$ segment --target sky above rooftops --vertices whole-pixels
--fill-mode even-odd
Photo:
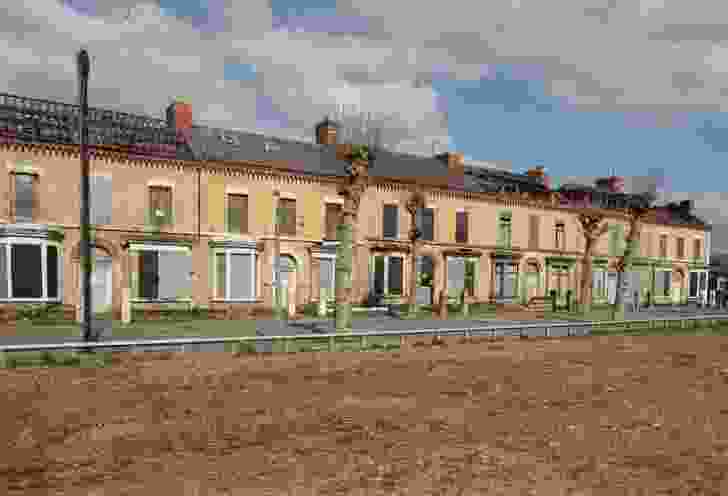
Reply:
[[[722,215],[728,169],[723,165],[728,151],[728,20],[728,3],[716,1],[687,2],[683,0],[581,1],[494,0],[490,2],[415,0],[45,0],[0,5],[0,52],[5,55],[0,91],[71,101],[76,99],[74,52],[85,46],[92,57],[91,104],[161,117],[171,97],[183,96],[191,99],[195,121],[217,127],[251,129],[283,137],[312,136],[314,122],[340,106],[372,113],[382,123],[384,143],[395,150],[426,154],[456,149],[475,160],[507,163],[516,172],[540,163],[558,181],[587,182],[611,172],[628,177],[627,185],[642,188],[660,178],[665,199],[691,197],[717,227],[728,222]]]

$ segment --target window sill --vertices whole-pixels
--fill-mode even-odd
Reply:
[[[254,299],[212,299],[211,302],[214,303],[224,303],[222,304],[229,303],[262,303],[261,299],[252,298]]]
[[[193,300],[190,298],[180,298],[174,299],[176,298],[158,299],[151,299],[133,298],[130,299],[131,303],[145,303],[149,304],[166,303],[192,303]]]
[[[20,304],[25,303],[62,303],[62,300],[59,298],[0,298],[0,303],[16,303]]]

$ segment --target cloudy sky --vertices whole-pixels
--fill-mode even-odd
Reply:
[[[591,180],[612,171],[628,177],[628,188],[640,189],[657,177],[665,199],[694,198],[698,212],[715,224],[716,245],[728,250],[728,220],[720,213],[728,203],[723,197],[728,171],[724,164],[728,151],[728,43],[728,16],[727,2],[702,0],[492,0],[485,2],[457,0],[5,0],[0,9],[0,91],[74,102],[76,93],[74,52],[85,46],[92,56],[91,104],[159,116],[173,97],[190,98],[196,122],[227,128],[253,129],[281,136],[311,136],[313,123],[338,106],[346,105],[350,112],[366,111],[381,119],[386,145],[402,151],[432,153],[434,148],[460,150],[473,159],[508,161],[516,172],[541,163],[557,180]]]

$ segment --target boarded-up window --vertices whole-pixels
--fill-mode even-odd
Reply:
[[[419,210],[418,217],[417,215],[418,227],[422,234],[422,240],[433,241],[434,239],[434,210],[430,208],[424,208]]]
[[[667,257],[667,235],[660,235],[659,246],[659,256],[663,258]]]
[[[341,223],[342,207],[340,204],[332,203],[327,203],[325,213],[325,227],[326,225],[325,239],[329,240],[333,240],[337,239],[337,226]]]
[[[539,249],[539,231],[540,217],[537,215],[529,215],[529,249]]]
[[[166,224],[171,224],[172,220],[172,188],[167,186],[150,186],[149,189],[150,201],[149,201],[152,223],[157,225]]]
[[[280,224],[280,234],[291,236],[296,236],[296,200],[294,199],[281,198],[279,201],[279,212],[280,216],[279,220]]]
[[[384,205],[383,210],[383,238],[398,238],[398,205]]]
[[[320,272],[320,288],[329,290],[333,288],[333,284],[334,282],[333,277],[334,259],[321,259],[319,268]]]
[[[700,239],[695,239],[693,249],[694,255],[692,255],[696,258],[700,258],[703,256],[702,251],[702,244]]]
[[[403,266],[402,257],[389,257],[388,284],[388,290],[390,294],[402,294]]]
[[[41,245],[34,245],[15,244],[11,246],[12,272],[12,298],[41,298],[42,294],[43,278],[41,256]]]
[[[35,176],[31,174],[14,173],[15,185],[15,221],[19,223],[33,222],[34,206],[34,194]]]
[[[113,204],[112,197],[112,182],[110,176],[94,175],[90,177],[90,218],[92,224],[103,225],[107,225],[112,223],[112,208]]]
[[[463,211],[459,212],[456,212],[456,243],[468,243],[468,213]]]
[[[228,210],[227,214],[228,224],[228,233],[248,233],[248,196],[239,194],[228,194]]]
[[[230,290],[229,299],[250,299],[254,297],[254,256],[250,254],[230,253]]]
[[[680,259],[684,258],[685,252],[685,242],[684,238],[677,238],[676,242],[676,246],[677,258],[681,258]]]

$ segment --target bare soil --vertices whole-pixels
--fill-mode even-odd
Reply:
[[[143,353],[123,354],[113,366],[103,369],[64,368],[0,370],[3,403],[0,430],[0,495],[276,495],[379,494],[638,495],[728,495],[728,339],[720,336],[681,336],[481,340],[463,344],[459,337],[433,343],[427,337],[398,353],[347,353],[246,356],[218,353],[157,354]]]

